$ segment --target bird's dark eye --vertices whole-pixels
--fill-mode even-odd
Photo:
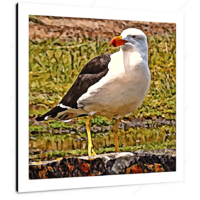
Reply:
[[[136,37],[136,35],[132,35],[132,38],[135,39]]]

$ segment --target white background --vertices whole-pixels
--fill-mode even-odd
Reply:
[[[19,122],[19,133],[18,137],[19,151],[18,156],[19,168],[18,172],[19,180],[18,182],[19,186],[18,192],[31,192],[48,190],[49,191],[60,189],[67,189],[97,187],[116,186],[121,185],[157,183],[163,183],[177,181],[183,181],[183,112],[183,67],[183,15],[179,14],[159,13],[159,20],[155,12],[134,11],[130,16],[128,10],[116,9],[80,7],[75,7],[55,5],[20,3],[19,6],[19,45],[18,49],[19,53],[19,110],[18,118]],[[28,98],[29,89],[28,86],[28,68],[27,66],[29,61],[28,50],[29,43],[28,42],[28,35],[29,27],[27,22],[29,13],[33,13],[37,15],[44,15],[77,17],[113,19],[131,20],[150,21],[173,22],[177,23],[177,63],[176,67],[177,71],[177,102],[178,102],[176,110],[177,110],[177,148],[176,153],[177,157],[176,162],[176,172],[160,173],[151,173],[147,175],[136,174],[133,179],[133,175],[106,176],[87,178],[81,178],[81,177],[65,179],[50,179],[29,181],[28,174],[27,160],[29,152],[28,139],[28,126],[29,122],[27,116],[29,111]],[[66,10],[68,11],[66,16]]]
[[[10,50],[11,55],[10,59],[11,67],[11,100],[11,128],[10,126],[11,133],[10,150],[11,154],[10,161],[11,165],[10,172],[10,195],[11,199],[18,198],[22,199],[27,198],[48,198],[53,199],[87,198],[132,198],[142,198],[149,199],[164,198],[162,199],[171,198],[189,198],[189,172],[189,142],[188,144],[189,139],[188,135],[189,129],[189,62],[189,11],[189,1],[177,0],[169,0],[165,1],[153,0],[142,0],[138,1],[134,0],[125,0],[121,1],[115,0],[83,0],[73,0],[73,2],[68,0],[32,0],[21,1],[11,0],[10,9],[11,16],[10,31],[11,31],[10,36],[11,43]],[[185,14],[185,28],[184,35],[185,33],[184,61],[185,65],[183,67],[185,74],[185,110],[184,108],[185,118],[185,158],[184,163],[185,173],[184,182],[180,183],[155,184],[143,185],[125,186],[93,189],[75,190],[67,190],[47,192],[30,193],[22,194],[17,194],[15,191],[15,176],[16,178],[15,169],[15,148],[16,139],[15,132],[15,74],[16,70],[15,55],[15,46],[16,48],[15,39],[15,6],[17,2],[44,3],[60,5],[65,5],[87,7],[98,7],[103,9],[103,7],[109,8],[126,9],[128,10],[133,9],[141,11],[157,11],[180,12]],[[158,18],[159,20],[159,13]]]

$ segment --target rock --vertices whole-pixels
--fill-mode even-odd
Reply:
[[[86,132],[86,127],[84,126],[80,127],[77,129],[79,132]]]
[[[174,120],[172,120],[171,123],[172,125],[176,125],[176,121]]]
[[[163,118],[162,122],[163,126],[166,122],[166,119]]]
[[[51,161],[39,162],[38,163],[34,162],[29,165],[29,178],[32,179],[55,178],[66,177],[94,176],[103,175],[107,175],[126,174],[158,172],[171,171],[176,171],[176,149],[161,149],[163,150],[146,151],[128,152],[112,153],[108,153],[99,155],[91,156],[86,156],[67,158],[62,158],[55,160]]]
[[[124,129],[125,124],[121,122],[120,122],[118,126],[119,129]]]
[[[120,158],[116,159],[115,163],[113,164],[112,171],[116,173],[116,174],[123,173],[125,170],[125,168],[129,167],[131,162],[133,159],[133,153],[132,155],[123,157],[118,157]]]
[[[99,132],[103,129],[99,126],[93,126],[92,128],[91,126],[91,131],[95,132]]]

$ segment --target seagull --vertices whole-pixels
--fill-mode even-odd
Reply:
[[[149,89],[151,77],[148,65],[148,50],[147,37],[141,30],[134,28],[129,28],[122,31],[121,35],[113,38],[110,43],[113,47],[121,47],[118,52],[110,54],[104,54],[96,57],[89,61],[83,68],[72,86],[63,98],[58,105],[42,116],[35,119],[38,121],[43,121],[53,119],[61,121],[69,121],[74,118],[86,116],[90,116],[86,120],[86,129],[88,137],[88,156],[96,155],[92,143],[90,130],[92,117],[97,116],[104,116],[110,119],[114,119],[115,121],[113,129],[115,144],[115,152],[120,152],[119,148],[117,131],[118,133],[118,126],[123,116],[129,116],[141,105]]]

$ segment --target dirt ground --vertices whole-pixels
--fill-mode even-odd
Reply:
[[[151,22],[133,21],[115,20],[93,19],[77,18],[61,17],[39,16],[29,16],[29,39],[39,41],[50,38],[58,38],[62,40],[65,40],[85,37],[96,38],[104,39],[109,40],[113,37],[121,34],[124,29],[134,27],[142,30],[147,35],[160,35],[168,33],[175,32],[176,30],[176,23],[163,23]]]

